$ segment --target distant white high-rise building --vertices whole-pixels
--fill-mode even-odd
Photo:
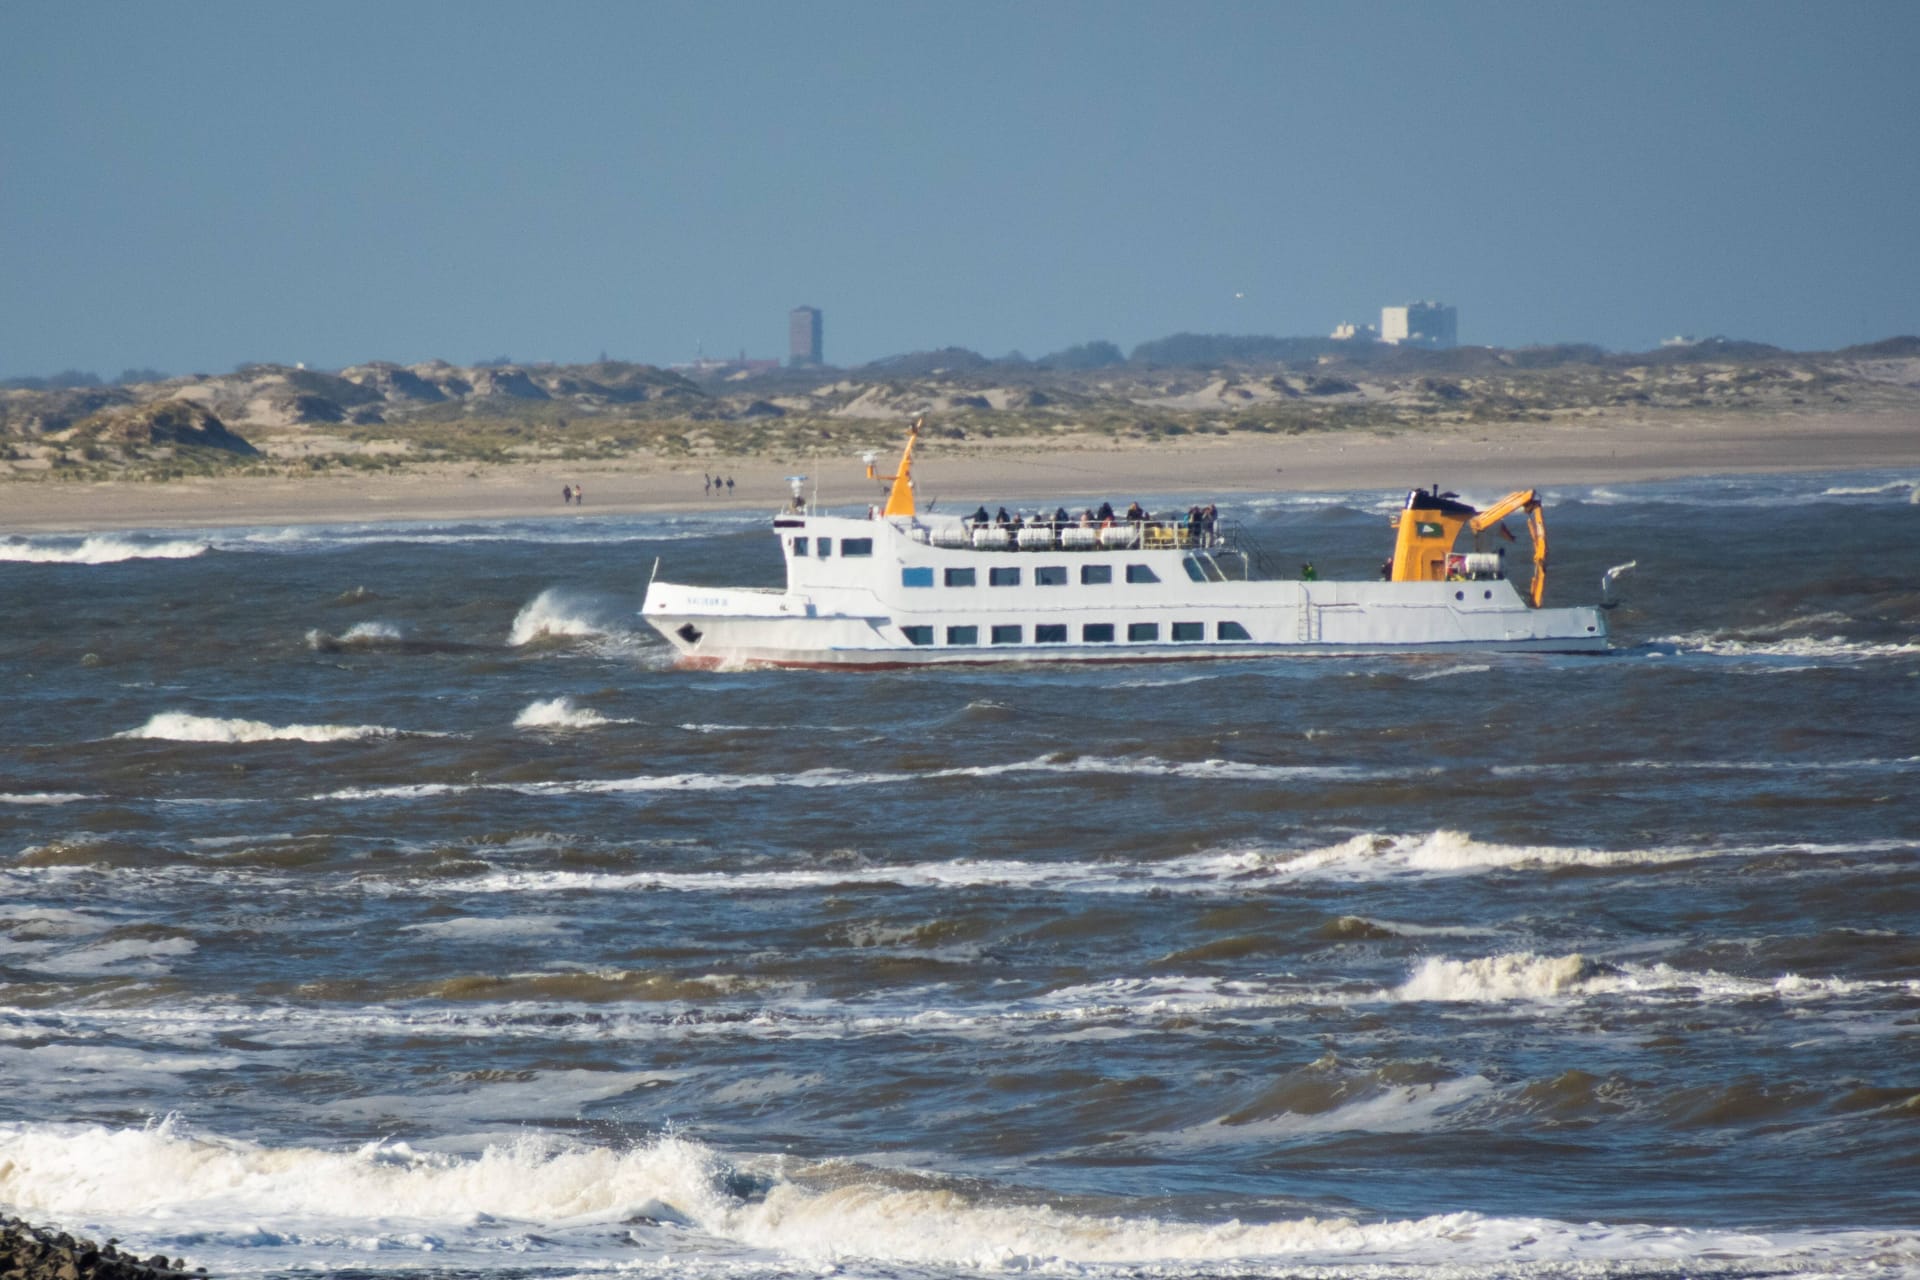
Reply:
[[[1455,307],[1432,301],[1423,301],[1400,306],[1382,307],[1380,342],[1440,349],[1454,348],[1457,344],[1457,312]]]

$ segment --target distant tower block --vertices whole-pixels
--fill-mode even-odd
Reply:
[[[822,329],[822,311],[810,306],[802,306],[791,310],[789,327],[790,341],[789,366],[818,366],[823,364]]]
[[[1383,308],[1379,337],[1381,342],[1448,350],[1457,345],[1457,313],[1455,307],[1432,301],[1423,301],[1401,306]]]

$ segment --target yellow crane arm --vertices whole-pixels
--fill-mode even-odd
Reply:
[[[913,422],[896,473],[890,476],[876,474],[873,464],[869,462],[867,468],[867,478],[890,481],[890,487],[887,501],[882,513],[886,516],[915,516],[916,504],[911,472],[912,455],[924,417]]]
[[[1548,544],[1542,504],[1536,490],[1528,489],[1514,492],[1472,517],[1469,525],[1475,534],[1481,533],[1518,511],[1526,511],[1530,536],[1533,546],[1533,572],[1530,587],[1530,597],[1533,607],[1540,607],[1544,598]]]

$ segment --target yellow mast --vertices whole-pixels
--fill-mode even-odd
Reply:
[[[882,514],[889,517],[898,516],[913,517],[916,513],[915,495],[911,474],[911,461],[919,430],[925,418],[918,418],[912,426],[896,473],[888,477],[876,474],[872,461],[867,464],[867,478],[882,479],[892,482],[889,495]]]

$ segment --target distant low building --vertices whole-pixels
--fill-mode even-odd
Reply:
[[[789,365],[796,367],[823,365],[822,311],[810,306],[802,306],[791,310],[789,328],[790,346]]]
[[[1389,344],[1416,346],[1435,349],[1449,349],[1457,346],[1457,312],[1455,307],[1432,301],[1422,301],[1400,306],[1383,307],[1378,340]]]
[[[730,359],[701,356],[692,361],[669,365],[671,371],[692,377],[706,379],[766,373],[782,367],[778,359],[749,359],[743,351],[738,358]]]
[[[1335,341],[1376,342],[1380,340],[1380,332],[1375,326],[1368,324],[1359,324],[1345,322],[1336,326],[1330,336]]]

